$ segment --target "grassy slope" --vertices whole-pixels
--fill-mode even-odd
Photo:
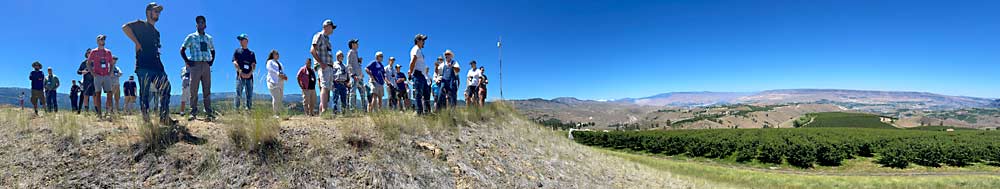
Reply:
[[[116,122],[98,122],[91,117],[63,113],[31,119],[26,113],[7,108],[0,110],[0,170],[0,187],[35,188],[58,187],[121,187],[220,188],[225,187],[304,188],[322,186],[337,186],[351,188],[535,188],[622,188],[629,187],[648,188],[719,187],[708,181],[682,180],[671,174],[605,154],[566,139],[564,134],[546,129],[516,116],[505,106],[477,110],[461,110],[451,113],[425,117],[406,113],[384,112],[368,116],[326,117],[293,117],[288,121],[280,121],[277,143],[266,145],[250,142],[259,140],[232,140],[233,128],[243,127],[255,132],[253,125],[269,124],[269,116],[258,114],[248,117],[230,113],[213,123],[197,121],[180,123],[201,142],[178,141],[175,135],[161,135],[162,146],[151,148],[144,139],[144,128],[134,116],[119,117]],[[248,131],[250,138],[268,135]]]
[[[837,112],[826,112],[822,113],[813,113],[806,115],[809,116],[814,117],[813,121],[808,123],[803,127],[850,127],[873,128],[896,128],[891,125],[881,122],[877,115],[859,113]]]
[[[702,162],[666,159],[645,155],[602,149],[596,149],[604,153],[619,157],[664,171],[668,171],[680,176],[707,180],[723,186],[727,185],[750,188],[995,188],[1000,185],[1000,176],[994,175],[954,175],[932,176],[839,176],[804,174],[794,174],[735,168],[708,164]]]

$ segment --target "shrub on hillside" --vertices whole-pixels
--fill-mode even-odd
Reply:
[[[969,143],[951,143],[953,144],[946,145],[942,147],[944,149],[946,156],[944,163],[945,163],[951,166],[956,166],[960,167],[970,165],[971,163],[978,162],[981,156],[977,152],[983,150],[979,150],[979,146],[970,145]]]
[[[841,165],[841,162],[849,156],[849,151],[845,145],[839,141],[832,141],[832,139],[828,139],[824,140],[820,140],[816,143],[817,149],[817,161],[820,165],[827,166],[837,166]]]
[[[883,165],[881,166],[896,168],[905,168],[909,166],[909,162],[914,154],[904,142],[900,141],[895,141],[886,145],[889,147],[885,148],[879,151],[879,156],[876,163]]]
[[[942,162],[943,164],[947,158],[945,152],[942,147],[943,145],[941,141],[935,138],[927,138],[921,141],[910,143],[910,148],[913,149],[912,162],[919,165],[934,167],[940,167]]]
[[[783,155],[787,145],[784,140],[778,138],[774,138],[768,137],[762,139],[760,144],[758,153],[757,160],[764,163],[768,163],[781,164]]]
[[[787,160],[789,164],[797,167],[804,168],[811,168],[817,159],[817,150],[816,146],[812,143],[802,138],[797,137],[793,137],[788,139],[788,143]]]
[[[748,162],[753,160],[758,154],[757,150],[758,148],[755,140],[747,138],[741,138],[737,143],[734,158],[737,162]]]

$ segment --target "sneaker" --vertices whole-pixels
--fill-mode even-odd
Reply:
[[[210,114],[206,116],[206,121],[210,122],[215,120],[217,118],[214,115]]]
[[[160,124],[163,125],[173,126],[177,124],[177,121],[173,119],[169,118],[161,118],[160,120]]]
[[[192,114],[192,116],[191,114],[188,118],[188,121],[192,121],[196,120],[196,116]]]

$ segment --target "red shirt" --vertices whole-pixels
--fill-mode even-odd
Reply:
[[[106,49],[95,49],[90,52],[89,56],[88,61],[92,70],[93,74],[101,76],[107,76],[111,74],[113,69],[114,65],[112,65],[113,55],[112,57],[111,51],[105,48]]]

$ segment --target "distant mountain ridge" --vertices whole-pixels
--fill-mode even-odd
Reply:
[[[658,106],[677,106],[681,107],[694,106],[705,106],[719,104],[725,104],[733,102],[738,98],[754,94],[755,93],[735,92],[711,92],[706,91],[702,92],[678,92],[664,93],[648,97],[638,98],[630,98],[615,100],[615,102],[641,105]]]
[[[739,102],[748,103],[763,103],[767,104],[782,103],[826,101],[866,104],[877,104],[910,103],[921,104],[927,108],[934,109],[945,109],[985,107],[990,107],[995,99],[961,96],[953,96],[924,92],[896,91],[878,91],[856,90],[830,89],[783,89],[781,90],[774,90],[764,91],[754,95],[742,97],[738,99]]]
[[[923,92],[899,91],[852,90],[844,89],[777,89],[757,92],[676,92],[664,93],[642,98],[627,98],[610,101],[614,103],[650,106],[693,107],[727,104],[774,104],[820,102],[850,103],[863,104],[888,104],[907,103],[919,108],[936,109],[945,109],[987,107],[997,107],[1000,103],[1000,99],[960,96],[954,96]],[[558,98],[565,102],[566,97]]]

